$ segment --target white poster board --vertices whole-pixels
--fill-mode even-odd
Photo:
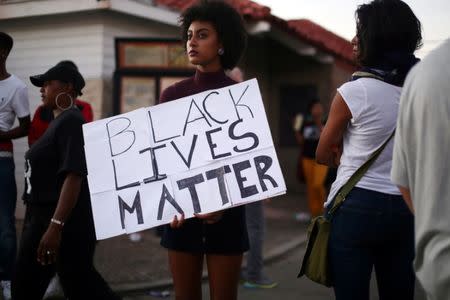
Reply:
[[[253,79],[220,89],[208,91],[166,103],[130,112],[83,125],[89,185],[97,239],[102,239],[146,229],[168,223],[177,215],[184,214],[187,219],[198,213],[204,214],[286,193],[286,188],[273,143],[257,81]]]

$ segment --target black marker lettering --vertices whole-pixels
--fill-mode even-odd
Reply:
[[[251,166],[250,162],[247,160],[237,163],[233,164],[233,168],[238,185],[240,190],[241,196],[242,198],[246,198],[256,194],[258,193],[257,186],[253,185],[246,187],[245,188],[243,182],[247,181],[247,178],[241,175],[241,171],[250,168]]]
[[[163,139],[157,141],[155,137],[155,132],[152,118],[150,110],[148,112],[150,123],[151,126],[153,139],[154,143],[158,143],[164,141],[172,139],[181,136],[179,135],[170,137]]]
[[[206,117],[200,109],[194,100],[195,99],[192,99],[186,119],[183,131],[183,136],[184,136],[186,131],[187,125],[201,119],[204,119],[209,126],[210,128],[211,126],[211,125]],[[189,120],[189,118],[191,114],[191,109],[194,104],[198,111],[202,116],[193,120]]]
[[[118,195],[119,207],[122,229],[125,229],[125,210],[129,212],[131,214],[136,211],[136,215],[138,224],[142,224],[144,223],[143,219],[142,208],[140,198],[140,194],[138,190],[134,199],[133,204],[130,208],[126,202],[122,201],[124,200],[119,196]]]
[[[276,181],[270,176],[266,174],[267,170],[271,167],[272,163],[273,162],[271,157],[263,155],[254,158],[256,169],[260,183],[261,186],[263,191],[267,191],[267,187],[264,181],[264,179],[270,181],[273,187],[278,187],[278,185]],[[261,167],[261,164],[263,164],[263,167]]]
[[[187,188],[189,188],[188,189],[190,193],[193,205],[194,211],[196,213],[200,213],[201,209],[197,192],[195,186],[197,184],[204,182],[203,174],[199,174],[192,177],[187,178],[177,181],[178,188],[181,190]]]
[[[193,154],[195,148],[198,135],[193,135],[193,138],[187,161],[180,151],[174,142],[175,141],[171,141],[172,146],[173,146],[176,151],[188,168],[190,168],[191,163]]]
[[[209,181],[210,180],[214,178],[217,178],[220,193],[223,205],[229,203],[228,195],[227,192],[224,177],[225,171],[226,170],[222,167],[212,170],[206,172],[206,177]]]
[[[146,184],[152,182],[159,181],[164,179],[167,178],[166,174],[159,174],[157,161],[156,158],[155,154],[155,150],[160,149],[166,147],[165,143],[156,147],[151,148],[153,147],[146,148],[138,152],[141,154],[147,151],[151,152],[150,153],[152,163],[153,175],[153,176],[144,179],[144,183]]]
[[[252,118],[254,118],[254,116],[252,110],[248,106],[243,104],[239,104],[242,99],[242,98],[248,89],[249,87],[249,85],[247,85],[240,97],[238,101],[236,103],[233,96],[231,92],[231,89],[229,89],[229,94],[233,103],[233,104],[235,107],[236,114],[238,118],[238,119],[242,119],[241,118],[238,111],[238,106],[245,107],[249,110],[250,113]]]
[[[115,182],[115,187],[117,191],[120,190],[121,190],[136,186],[138,186],[141,184],[138,181],[134,182],[121,186],[118,185],[118,183],[116,167],[114,159],[112,161],[113,166],[113,170]]]
[[[243,121],[244,120],[240,119],[231,124],[229,127],[229,134],[230,138],[234,140],[238,140],[242,139],[249,138],[253,139],[253,143],[250,147],[243,149],[239,149],[237,146],[233,147],[233,150],[238,153],[245,152],[252,150],[258,147],[259,143],[259,139],[255,133],[251,132],[246,133],[240,136],[235,136],[234,132],[236,125]]]
[[[232,154],[230,152],[224,153],[217,155],[215,154],[214,149],[215,148],[217,148],[217,144],[213,143],[211,135],[215,132],[221,131],[223,129],[221,127],[208,131],[205,132],[210,150],[212,159],[217,159],[229,156]]]
[[[130,126],[131,125],[131,121],[127,118],[121,117],[114,119],[106,123],[106,127],[107,131],[109,144],[110,148],[111,157],[113,157],[123,153],[129,150],[133,145],[135,141],[136,135],[135,137],[135,132],[131,130],[127,130]],[[117,137],[123,134],[127,134],[128,137],[131,133],[132,139],[132,140],[127,148],[123,150],[121,149],[115,149],[113,150],[113,138]],[[113,122],[116,123],[120,123],[125,120],[126,125],[118,132],[111,135],[111,127]],[[118,141],[117,147],[124,147],[123,139],[121,139],[119,143]]]
[[[231,173],[231,168],[227,165],[225,165],[224,168],[226,174]]]
[[[214,118],[209,112],[206,107],[206,100],[213,94],[219,95],[219,93],[215,91],[213,91],[207,95],[203,101],[202,105],[205,112],[212,120],[219,124],[225,124],[229,121],[228,120],[224,121],[221,121]]]
[[[178,213],[183,214],[184,214],[183,210],[181,208],[170,193],[169,192],[165,184],[163,184],[163,188],[158,209],[158,213],[157,220],[161,220],[163,214],[165,202],[167,201],[176,209]]]

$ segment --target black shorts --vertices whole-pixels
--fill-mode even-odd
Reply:
[[[213,224],[207,224],[197,218],[193,218],[186,220],[184,224],[178,229],[173,229],[168,225],[164,226],[164,230],[161,240],[161,245],[167,249],[192,253],[216,254],[227,255],[236,255],[241,254],[249,249],[249,244],[245,216],[245,206],[239,206],[225,211],[221,219],[217,222]]]

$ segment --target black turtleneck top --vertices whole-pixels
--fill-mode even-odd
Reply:
[[[203,91],[222,88],[227,86],[232,85],[237,83],[224,74],[223,70],[216,72],[209,72],[205,73],[197,70],[194,76],[174,84],[163,91],[160,97],[160,103],[166,102],[177,99],[203,92]]]
[[[225,210],[220,220],[213,224],[208,224],[197,218],[193,218],[186,220],[182,227],[173,230],[170,226],[165,226],[161,241],[161,245],[166,248],[179,251],[194,253],[227,254],[237,254],[245,252],[249,249],[249,244],[245,216],[245,206],[239,206]],[[208,90],[222,88],[237,83],[224,74],[223,70],[216,72],[202,72],[197,70],[194,76],[174,84],[163,91],[160,97],[160,103],[163,103],[199,93]]]

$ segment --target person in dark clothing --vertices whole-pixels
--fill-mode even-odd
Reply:
[[[54,119],[53,112],[50,108],[45,107],[44,105],[40,105],[36,110],[33,116],[31,123],[30,129],[28,135],[28,143],[30,147],[42,136],[48,127],[51,121]],[[79,99],[75,99],[75,104],[82,114],[84,119],[87,123],[93,121],[93,111],[92,107],[89,103]],[[65,60],[58,63],[58,65],[64,65],[78,70],[78,67],[71,60]]]
[[[79,95],[85,83],[80,73],[75,69],[57,65],[43,74],[30,77],[32,84],[41,88],[42,99],[45,106],[52,109],[55,117],[42,137],[34,143],[25,156],[25,186],[23,198],[27,206],[15,273],[12,284],[12,298],[18,300],[33,300],[42,298],[50,280],[57,271],[65,296],[71,300],[91,298],[96,299],[119,299],[110,289],[93,265],[93,259],[96,242],[88,187],[86,177],[86,169],[82,125],[85,122],[81,113],[74,105],[73,99]]]
[[[237,299],[237,291],[243,252],[247,251],[249,246],[245,218],[245,210],[242,206],[218,212],[203,215],[184,221],[183,217],[179,220],[175,217],[170,226],[166,226],[162,237],[161,244],[168,249],[170,267],[174,283],[176,299],[197,300],[202,298],[201,286],[202,268],[203,260],[205,255],[208,268],[210,289],[210,298],[215,300],[222,299],[230,300]],[[246,34],[241,17],[233,8],[222,2],[203,2],[186,10],[181,17],[182,34],[189,60],[197,69],[194,76],[173,85],[164,90],[159,101],[164,102],[177,99],[208,90],[222,88],[237,83],[225,75],[224,70],[235,67],[242,54],[246,44]]]
[[[30,129],[28,133],[28,144],[30,148],[45,132],[49,126],[50,122],[53,121],[54,117],[52,109],[43,105],[38,106],[34,113],[31,123]],[[75,99],[75,105],[80,111],[86,123],[93,121],[93,111],[92,107],[89,103],[79,99]],[[59,279],[56,275],[51,281],[43,298],[47,298],[61,294],[61,287],[59,281]],[[62,65],[79,70],[75,63],[69,60],[63,60],[56,65]]]
[[[318,164],[315,160],[315,153],[325,121],[324,116],[323,106],[318,99],[313,99],[308,106],[308,114],[306,119],[299,130],[295,132],[297,141],[301,149],[301,165],[305,180],[306,186],[306,192],[310,214],[299,213],[296,217],[299,220],[304,220],[313,218],[323,213],[323,207],[326,194],[325,185],[324,185],[328,167],[326,166]]]

